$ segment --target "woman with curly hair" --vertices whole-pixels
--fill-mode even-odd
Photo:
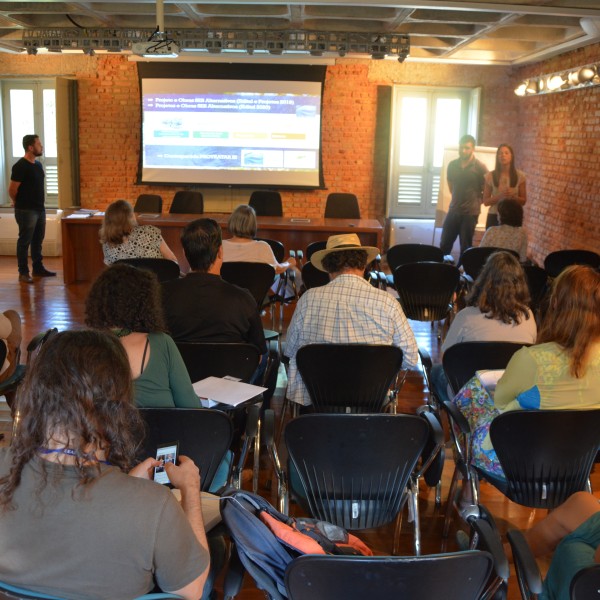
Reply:
[[[479,396],[471,390],[463,393],[468,384],[453,400],[469,420],[472,432],[472,456],[475,463],[484,470],[501,477],[503,473],[489,438],[489,424],[498,413],[516,410],[537,410],[600,409],[600,367],[600,273],[591,267],[578,265],[566,269],[554,280],[548,308],[539,332],[535,345],[518,350],[512,357],[498,382],[492,397],[482,388]]]
[[[138,225],[131,204],[125,200],[117,200],[109,205],[105,211],[103,223],[100,229],[100,236],[104,257],[104,263],[109,265],[121,259],[136,258],[164,258],[177,262],[177,258],[163,239],[160,230],[156,227],[149,225]]]
[[[200,502],[200,475],[192,459],[181,456],[179,465],[165,464],[171,483],[182,492],[181,506],[168,488],[150,480],[150,471],[161,463],[151,457],[137,465],[136,457],[143,438],[143,421],[134,406],[131,374],[126,354],[116,337],[106,332],[84,330],[59,332],[44,345],[28,370],[18,395],[19,425],[10,447],[0,449],[0,579],[4,582],[53,596],[74,600],[137,597],[153,589],[155,584],[188,600],[200,598],[208,570],[209,559]]]
[[[160,286],[156,277],[153,273],[124,264],[115,264],[106,269],[92,285],[86,301],[86,324],[93,328],[113,331],[120,340],[127,353],[134,381],[136,405],[142,407],[186,407],[197,408],[201,405],[194,391],[186,368],[175,344],[166,331],[162,309]]]

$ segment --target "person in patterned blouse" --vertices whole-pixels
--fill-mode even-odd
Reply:
[[[149,225],[138,225],[131,204],[124,200],[117,200],[109,205],[105,211],[104,220],[100,230],[100,240],[103,250],[105,264],[109,265],[121,259],[138,258],[164,258],[177,262],[176,257],[164,240],[159,229]]]

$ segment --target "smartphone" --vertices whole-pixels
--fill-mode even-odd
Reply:
[[[167,443],[158,446],[156,456],[157,460],[163,461],[163,465],[155,467],[153,480],[157,482],[166,485],[171,485],[164,466],[165,463],[170,462],[174,464],[177,464],[179,453],[179,441],[175,442]]]

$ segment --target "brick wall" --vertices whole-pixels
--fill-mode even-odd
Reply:
[[[518,135],[516,139],[516,149],[521,167],[527,173],[528,201],[526,208],[526,224],[530,238],[529,253],[540,264],[548,253],[563,248],[581,248],[600,252],[600,216],[597,208],[600,200],[598,173],[600,165],[600,87],[519,98],[518,121]],[[600,43],[544,62],[515,70],[513,88],[529,76],[545,74],[600,61]]]
[[[388,131],[386,127],[387,104],[382,105],[383,92],[395,84],[482,88],[479,143],[491,147],[507,141],[515,147],[519,167],[527,172],[529,201],[526,210],[526,223],[530,231],[530,250],[538,261],[550,251],[565,246],[598,249],[600,245],[598,218],[590,208],[596,201],[595,184],[600,153],[600,88],[529,98],[517,98],[513,91],[519,81],[528,75],[584,64],[600,58],[600,44],[555,58],[542,64],[513,69],[491,66],[454,65],[342,59],[328,69],[325,85],[323,119],[323,167],[327,190],[303,191],[283,191],[284,210],[287,216],[319,216],[323,214],[326,196],[330,191],[351,191],[357,194],[365,218],[383,218],[385,214]],[[76,77],[79,88],[79,119],[81,191],[83,206],[104,207],[116,198],[134,199],[142,192],[162,193],[167,207],[176,188],[169,186],[136,186],[139,151],[140,110],[136,64],[121,56],[22,56],[0,55],[0,71],[30,78],[61,75]],[[249,190],[206,190],[205,210],[227,210],[248,197]]]

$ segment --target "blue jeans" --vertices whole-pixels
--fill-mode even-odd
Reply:
[[[46,218],[45,211],[19,209],[15,209],[15,219],[19,228],[19,234],[17,242],[17,257],[19,274],[29,274],[28,261],[28,257],[29,247],[31,246],[32,267],[34,272],[39,271],[43,269],[42,244],[45,236]]]
[[[459,237],[460,243],[460,255],[468,248],[472,246],[474,232],[478,219],[478,215],[470,215],[460,214],[450,210],[447,215],[444,221],[441,238],[440,247],[445,256],[450,254],[456,238]]]

